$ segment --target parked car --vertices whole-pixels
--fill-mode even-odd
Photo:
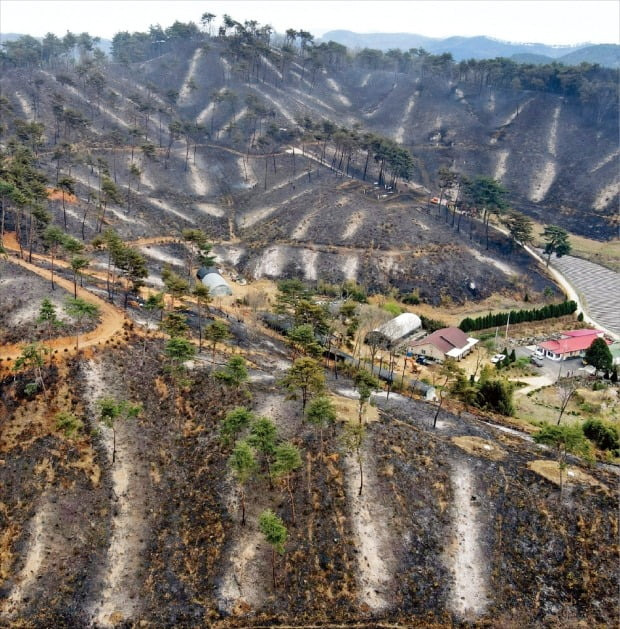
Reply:
[[[540,349],[536,349],[534,353],[534,357],[535,356],[542,359],[543,357],[544,359],[544,351]]]
[[[507,357],[503,354],[495,354],[491,359],[491,363],[495,364],[505,359]]]
[[[539,356],[537,355],[533,355],[530,359],[531,363],[538,367],[543,367],[544,363],[543,359]]]
[[[416,362],[421,365],[427,365],[429,362],[427,358],[424,356],[420,355],[416,357]]]

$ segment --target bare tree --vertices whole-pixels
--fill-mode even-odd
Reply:
[[[558,396],[560,403],[560,410],[557,422],[558,427],[560,425],[561,419],[570,401],[574,396],[579,385],[579,379],[565,377],[560,379],[556,383],[556,387]]]

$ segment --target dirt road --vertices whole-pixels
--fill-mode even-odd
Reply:
[[[100,324],[93,330],[79,336],[79,348],[82,349],[104,343],[122,331],[123,325],[127,319],[123,311],[78,285],[77,292],[78,297],[97,306],[100,311]],[[76,353],[76,339],[74,335],[69,337],[59,337],[45,343],[46,346],[65,355]],[[0,358],[5,364],[9,361],[13,361],[20,356],[24,343],[0,346]],[[48,269],[44,269],[13,256],[8,256],[8,261],[24,268],[46,279],[50,279],[51,274]],[[14,236],[5,234],[4,246],[9,251],[20,251]],[[55,282],[72,294],[74,289],[73,282],[62,277],[55,276]],[[33,259],[49,262],[49,258],[38,254],[33,255]]]

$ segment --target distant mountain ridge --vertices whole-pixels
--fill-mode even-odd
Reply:
[[[573,65],[583,62],[596,63],[608,67],[620,67],[620,46],[616,44],[591,44],[587,43],[571,46],[553,46],[540,43],[516,43],[503,41],[483,36],[469,37],[455,36],[447,38],[434,38],[412,33],[357,33],[345,30],[334,30],[324,34],[319,41],[334,41],[352,49],[361,48],[370,48],[382,50],[397,48],[404,50],[421,47],[433,54],[451,53],[456,61],[471,59],[480,59],[500,57],[512,58],[516,61],[524,63],[549,63],[553,61]]]

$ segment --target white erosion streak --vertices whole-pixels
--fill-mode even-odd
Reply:
[[[357,232],[363,223],[365,217],[365,213],[359,212],[355,212],[350,218],[348,223],[341,237],[342,240],[348,239],[354,236]]]
[[[268,94],[258,88],[254,87],[255,91],[256,91],[264,98],[271,102],[281,114],[285,118],[292,124],[295,125],[297,124],[294,117],[276,100]]]
[[[454,583],[451,595],[451,609],[461,617],[476,616],[483,613],[488,603],[486,590],[487,586],[484,570],[487,560],[483,555],[480,545],[480,528],[477,518],[477,508],[472,498],[474,491],[472,479],[472,472],[469,465],[460,463],[452,468],[452,483],[454,496],[453,515],[455,527],[455,541],[449,557],[454,576]]]
[[[216,129],[215,134],[216,137],[221,137],[223,133],[227,131],[229,126],[233,129],[238,122],[247,112],[247,107],[245,107],[228,119],[221,125]]]
[[[140,603],[139,591],[141,586],[137,575],[145,544],[146,532],[144,493],[142,485],[144,479],[139,477],[139,458],[133,448],[134,442],[127,422],[121,422],[116,429],[118,433],[116,441],[116,455],[113,463],[113,437],[111,429],[100,424],[101,438],[110,462],[114,495],[117,501],[112,517],[110,542],[108,548],[102,589],[95,601],[91,602],[91,616],[97,626],[108,627],[116,626],[120,620],[129,620],[136,614]],[[86,378],[93,401],[90,405],[91,414],[95,412],[94,400],[106,391],[101,363],[90,361],[85,371]]]
[[[218,263],[226,262],[236,266],[239,262],[246,251],[245,247],[237,246],[218,246],[214,246],[213,253]]]
[[[487,111],[491,112],[492,114],[495,110],[495,104],[496,106],[495,96],[494,92],[491,92],[489,99],[487,102],[486,107]]]
[[[550,188],[556,176],[556,167],[555,162],[550,160],[545,163],[544,167],[534,174],[530,191],[529,197],[531,201],[536,202],[543,200]]]
[[[4,605],[3,611],[11,614],[17,611],[25,600],[31,587],[36,580],[42,566],[45,551],[49,548],[50,543],[49,534],[53,531],[52,520],[54,516],[52,505],[44,495],[41,499],[43,504],[37,511],[30,523],[30,542],[23,567]]]
[[[200,211],[211,216],[217,217],[221,217],[225,215],[224,209],[215,205],[207,203],[197,203],[193,206]]]
[[[302,172],[298,174],[294,177],[290,179],[287,179],[274,186],[267,191],[268,193],[284,188],[284,187],[293,185],[293,183],[304,177],[307,177],[307,172]],[[298,156],[302,156],[302,152],[298,152]]]
[[[215,100],[212,100],[199,114],[196,119],[197,123],[202,124],[204,123],[208,115],[213,112],[216,106]],[[222,94],[227,88],[222,88],[218,90],[218,94]]]
[[[154,191],[156,187],[154,183],[147,172],[145,167],[142,163],[142,172],[140,176],[140,185],[148,188]]]
[[[328,78],[327,83],[334,92],[335,92],[338,99],[344,106],[349,107],[351,106],[351,102],[346,96],[342,94],[341,89],[337,82],[332,78]]]
[[[494,179],[501,181],[506,173],[506,165],[509,152],[506,148],[497,152],[497,160],[494,175]]]
[[[532,180],[529,197],[531,201],[538,202],[544,199],[555,179],[556,175],[557,167],[555,159],[557,152],[557,134],[560,111],[560,105],[557,105],[554,111],[550,128],[547,140],[547,151],[552,159],[548,159],[542,169],[537,170]]]
[[[352,280],[356,280],[358,271],[359,261],[358,255],[354,255],[346,256],[344,260],[342,265],[342,269],[345,279]]]
[[[532,97],[522,104],[518,106],[516,110],[510,114],[506,120],[499,127],[505,127],[512,123],[515,119],[524,109],[528,104],[534,100]]]
[[[260,576],[258,568],[260,562],[256,559],[257,550],[261,545],[263,538],[258,528],[252,529],[255,525],[249,522],[243,529],[239,537],[235,542],[228,559],[226,572],[220,585],[218,598],[220,602],[219,607],[228,614],[232,613],[237,605],[242,601],[254,609],[258,608],[265,597],[265,592],[262,586],[263,580]]]
[[[598,170],[604,166],[612,160],[620,155],[620,151],[617,150],[607,156],[595,165],[590,171],[590,173],[593,173]]]
[[[257,209],[250,212],[244,216],[237,219],[238,226],[243,228],[247,228],[252,226],[258,222],[269,216],[279,209],[281,209],[277,206],[271,206]]]
[[[550,155],[556,157],[557,151],[557,136],[558,126],[560,111],[560,105],[557,105],[555,109],[553,114],[552,121],[549,133],[547,143],[547,149]]]
[[[313,102],[322,107],[331,111],[335,111],[335,109],[330,105],[326,103],[320,99],[310,94],[305,93],[301,90],[294,88],[289,88],[289,90],[297,94],[303,99],[307,101],[309,100]]]
[[[149,197],[148,202],[156,206],[165,211],[175,215],[184,220],[191,223],[195,223],[194,219],[183,213],[171,207],[167,202]]]
[[[263,63],[268,67],[278,76],[279,80],[283,80],[282,74],[266,57],[262,56],[260,58]]]
[[[395,135],[395,142],[402,143],[404,138],[405,126],[413,109],[415,102],[415,95],[409,98],[407,105],[401,119],[401,124],[397,131]]]
[[[280,275],[285,261],[280,247],[276,246],[268,249],[264,251],[256,266],[254,274],[255,279],[258,279],[264,276],[271,276],[276,277]]]
[[[240,176],[243,180],[245,187],[251,188],[255,186],[258,182],[258,180],[249,159],[248,160],[244,155],[236,160],[237,166],[239,170]]]
[[[146,256],[161,262],[168,263],[177,266],[184,266],[184,261],[177,257],[172,255],[161,249],[153,246],[141,246],[140,251]]]
[[[190,181],[192,187],[195,194],[199,196],[206,196],[211,191],[206,176],[206,172],[202,158],[198,155],[196,155],[196,164],[191,159],[188,162]]]
[[[594,203],[594,208],[597,210],[602,210],[607,207],[620,192],[620,183],[614,182],[602,188],[599,192]]]
[[[361,596],[361,600],[374,610],[384,609],[388,603],[385,590],[391,579],[385,560],[386,556],[389,552],[389,545],[383,533],[389,529],[388,523],[382,520],[379,506],[381,500],[371,500],[368,492],[373,487],[372,470],[366,465],[365,476],[366,492],[359,495],[360,474],[359,467],[352,457],[346,457],[345,462],[348,499],[350,506],[354,532],[357,539],[358,549],[357,555]]]
[[[129,124],[126,122],[107,107],[99,103],[99,105],[91,105],[99,110],[98,111],[102,112],[117,123],[125,128],[129,128]],[[68,85],[64,85],[65,89],[86,103],[91,104],[89,101],[79,90],[72,86]],[[55,79],[52,74],[48,72],[43,73]]]
[[[181,89],[179,93],[178,104],[183,106],[188,101],[192,92],[190,88],[190,83],[192,80],[195,73],[196,67],[201,55],[201,49],[197,48],[191,60],[187,74],[185,78]]]
[[[133,224],[144,224],[144,221],[134,218],[128,216],[122,211],[108,206],[106,212],[108,215],[111,214],[115,216],[115,217],[123,222]]]
[[[316,217],[317,211],[315,210],[304,216],[303,218],[291,234],[291,239],[295,240],[299,240],[305,237],[309,228],[312,223],[314,218]]]
[[[469,252],[478,260],[480,261],[494,266],[507,275],[516,275],[517,273],[513,268],[506,264],[490,257],[485,256],[478,251],[472,248],[468,248]]]
[[[301,251],[301,264],[303,268],[304,276],[306,280],[314,281],[317,280],[317,266],[318,252],[305,249]]]
[[[34,112],[32,107],[30,104],[22,94],[16,91],[14,94],[27,119],[30,121],[34,121]]]
[[[256,209],[249,212],[237,220],[239,227],[246,228],[250,227],[279,210],[286,207],[289,203],[310,192],[313,190],[305,190],[288,198],[283,204],[275,206],[270,206]]]

